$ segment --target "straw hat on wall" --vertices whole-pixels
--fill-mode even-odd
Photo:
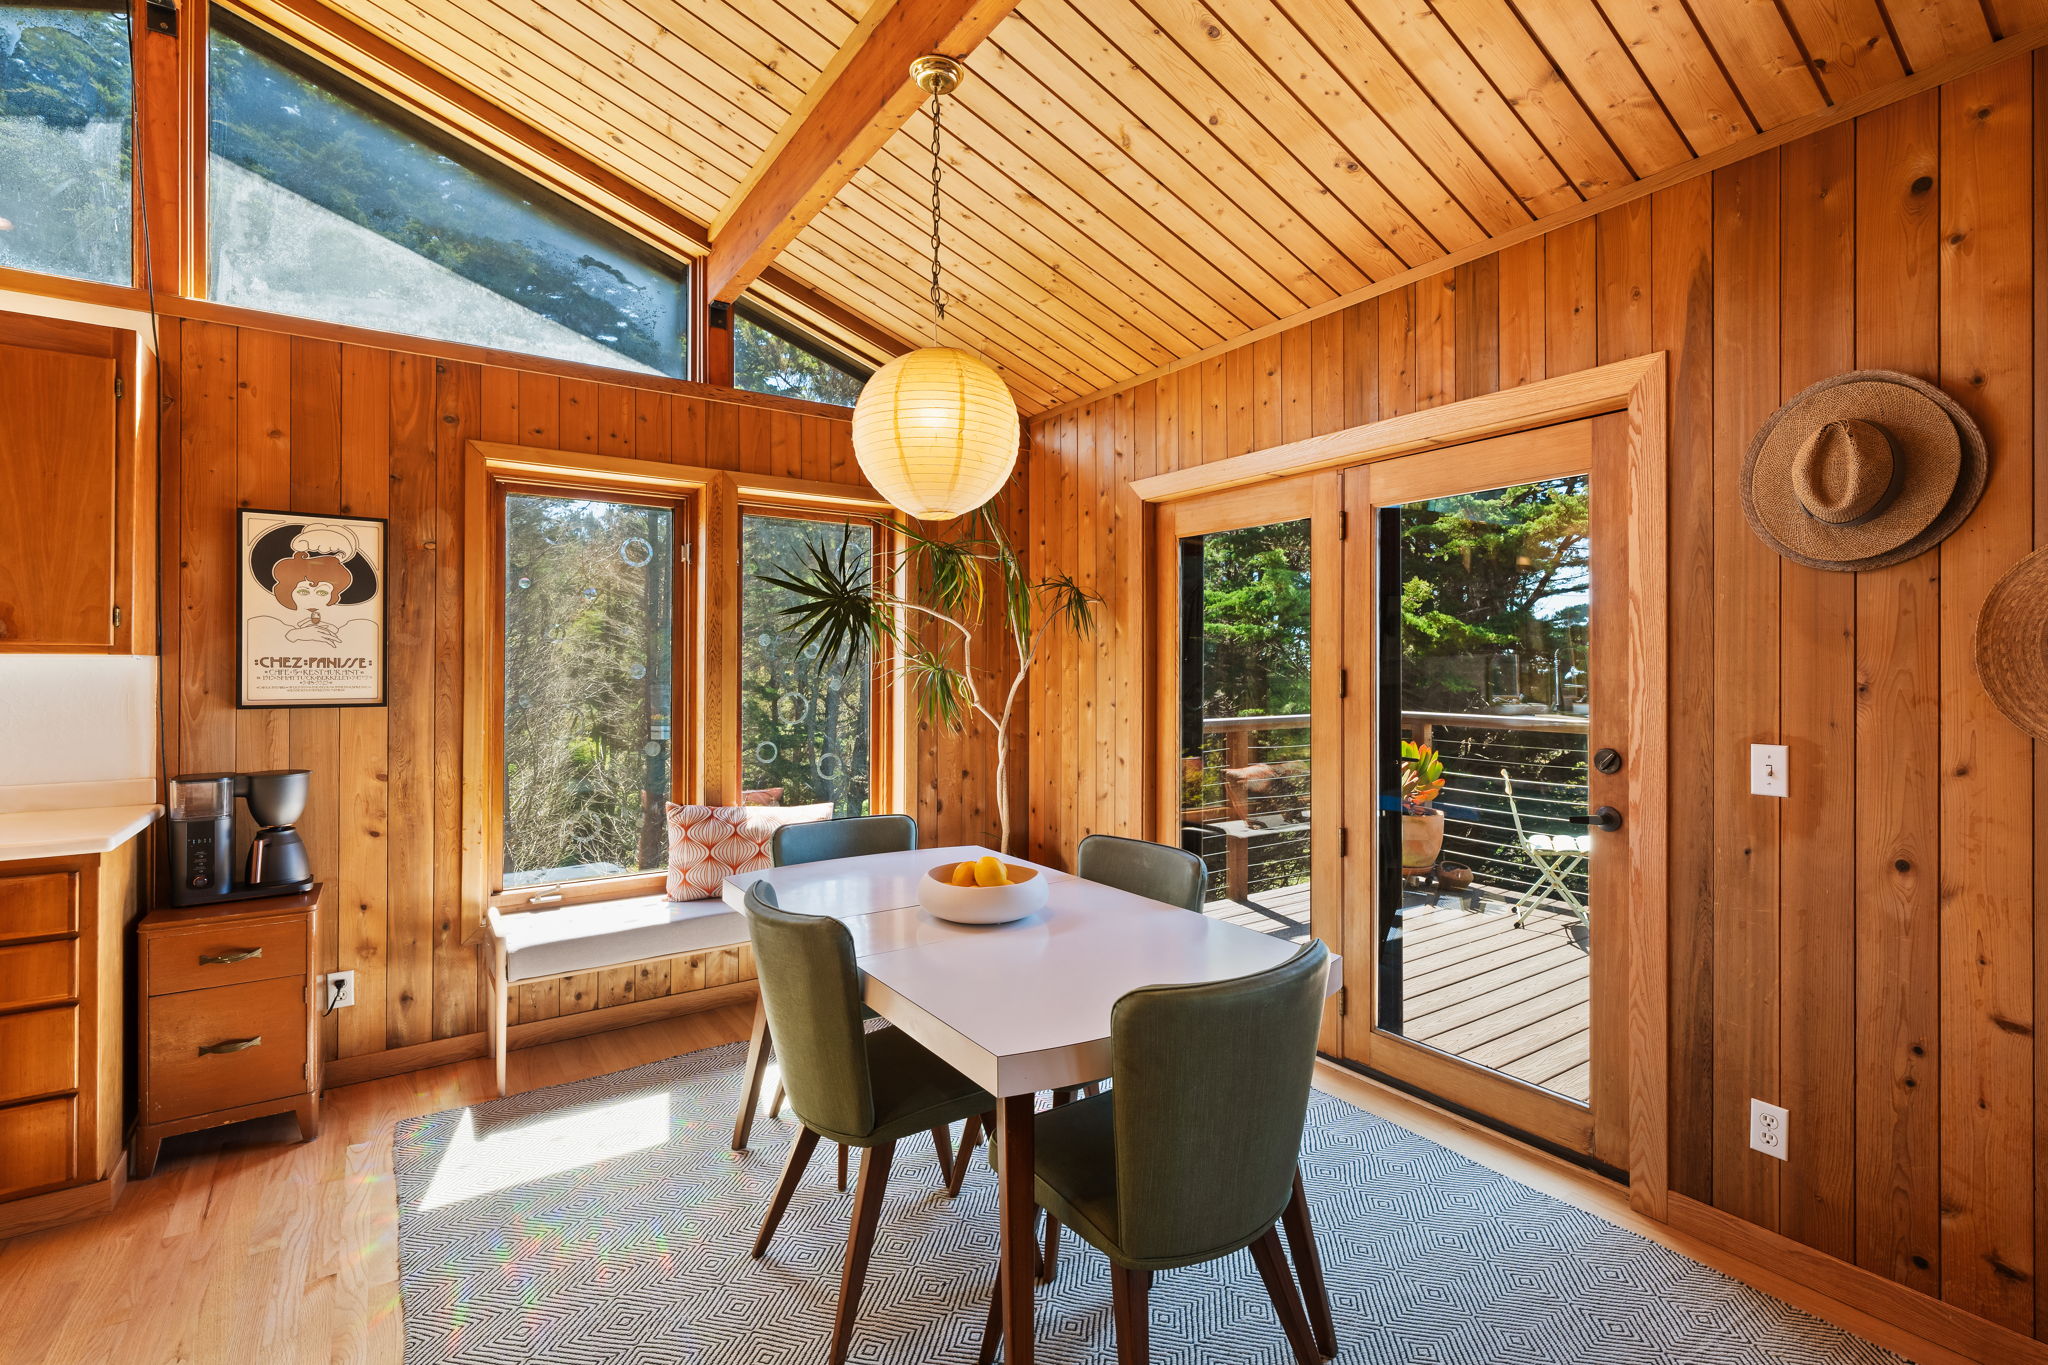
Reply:
[[[1956,529],[1973,509],[1985,486],[1989,460],[1979,428],[1956,402],[1934,385],[1905,374],[1865,369],[1822,380],[1791,399],[1764,423],[1747,452],[1742,483],[1743,511],[1756,535],[1784,557],[1818,569],[1849,571],[1878,568],[1919,555]]]
[[[1979,614],[1974,652],[1979,677],[1990,699],[2015,725],[2036,738],[2048,740],[2048,547],[2027,555],[1992,587]]]

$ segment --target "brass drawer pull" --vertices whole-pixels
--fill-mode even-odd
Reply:
[[[263,951],[262,947],[232,950],[218,955],[201,955],[198,960],[201,965],[228,965],[262,957]]]
[[[262,1044],[261,1035],[247,1038],[226,1040],[208,1045],[203,1045],[198,1048],[198,1055],[221,1054],[239,1052]]]

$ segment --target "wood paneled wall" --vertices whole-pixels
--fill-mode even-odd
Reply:
[[[814,405],[755,403],[727,391],[661,381],[643,386],[570,376],[561,366],[525,369],[215,321],[165,320],[162,341],[168,400],[163,436],[164,716],[167,772],[303,767],[313,771],[313,793],[301,825],[317,873],[330,887],[321,969],[358,971],[357,1004],[327,1019],[328,1056],[350,1058],[477,1033],[486,1020],[474,946],[462,940],[459,873],[463,607],[463,471],[469,440],[504,442],[840,482],[858,482],[846,417]],[[234,509],[242,506],[388,517],[388,707],[236,710]],[[991,840],[996,821],[986,735],[958,736],[911,720],[907,744],[913,805],[927,843]],[[673,959],[666,964],[536,982],[518,989],[515,1024],[720,985],[751,974],[743,951],[734,949]]]
[[[1659,349],[1670,353],[1672,1189],[2024,1333],[2048,1327],[2037,1271],[2048,1258],[2048,1047],[2037,1045],[2036,1020],[2048,1015],[2048,759],[1988,703],[1970,664],[1976,611],[1992,581],[2048,535],[2048,407],[2039,376],[2048,349],[2048,64],[2022,57],[1420,283],[1035,423],[1029,476],[1039,565],[1071,570],[1110,599],[1114,616],[1100,640],[1058,653],[1035,690],[1029,781],[1033,853],[1058,861],[1089,831],[1143,833],[1137,653],[1143,576],[1131,479]],[[1967,525],[1932,553],[1872,574],[1821,573],[1779,559],[1747,530],[1737,488],[1747,442],[1772,409],[1817,378],[1856,367],[1895,368],[1936,380],[1976,415],[1993,452],[1989,490]],[[1745,1142],[1752,1095],[1790,1108],[1789,1162],[1752,1153]],[[1768,741],[1791,746],[1790,800],[1748,795],[1748,745]]]

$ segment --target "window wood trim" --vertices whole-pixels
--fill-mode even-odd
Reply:
[[[479,942],[485,931],[485,911],[496,895],[497,803],[491,796],[496,746],[495,624],[502,609],[502,546],[493,518],[503,484],[685,501],[688,519],[676,531],[691,545],[686,608],[676,615],[676,657],[687,661],[690,714],[672,717],[671,791],[706,804],[735,804],[740,798],[738,678],[740,517],[744,506],[782,514],[859,515],[894,523],[887,504],[865,487],[496,442],[470,441],[464,479],[463,749],[461,763],[461,920],[464,942]],[[875,766],[888,769],[871,780],[872,800],[903,808],[902,727],[892,689],[885,722],[877,705],[878,730],[887,730],[887,747],[877,744]],[[663,873],[654,872],[562,886],[563,904],[661,891]]]

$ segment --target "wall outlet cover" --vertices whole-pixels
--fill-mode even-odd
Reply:
[[[328,998],[323,1004],[323,1011],[353,1006],[355,1002],[355,972],[351,970],[329,973],[324,979]]]
[[[1789,756],[1787,746],[1772,744],[1752,744],[1751,749],[1751,790],[1754,795],[1784,798],[1789,796],[1788,773]]]
[[[1787,1160],[1787,1140],[1788,1114],[1784,1108],[1753,1097],[1751,1103],[1750,1126],[1750,1146],[1755,1150],[1780,1160]]]

